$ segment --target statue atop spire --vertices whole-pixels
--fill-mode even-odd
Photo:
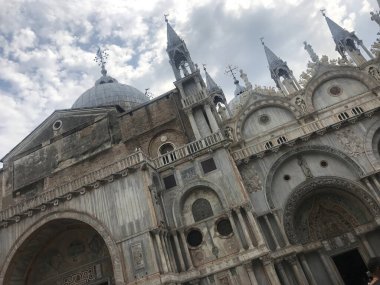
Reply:
[[[98,48],[96,55],[94,59],[94,61],[98,63],[98,64],[101,68],[101,74],[104,76],[108,75],[107,74],[107,70],[105,69],[105,65],[106,65],[109,54],[108,55],[107,49],[103,50],[99,47]]]
[[[319,58],[317,54],[314,51],[311,45],[309,44],[305,41],[303,42],[304,44],[304,48],[308,53],[309,54],[312,61],[312,62],[316,63],[319,62]]]

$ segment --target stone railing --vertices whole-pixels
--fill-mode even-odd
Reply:
[[[354,114],[353,112],[353,108],[349,109],[344,109],[337,113],[306,124],[301,125],[293,129],[287,129],[282,126],[276,130],[272,130],[266,134],[262,135],[254,140],[247,146],[232,153],[234,160],[241,160],[254,155],[263,156],[265,151],[272,150],[276,151],[281,145],[292,145],[298,139],[307,140],[313,133],[324,134],[328,128],[334,128],[338,129],[343,123],[349,122],[353,123],[361,116],[370,117],[374,112],[374,111],[380,107],[380,102],[378,98],[374,98],[356,107],[361,107],[362,113]],[[349,116],[344,119],[338,117],[339,116],[343,111]]]
[[[111,176],[116,175],[125,175],[127,169],[143,162],[149,162],[149,159],[140,151],[138,151],[121,160],[85,175],[77,179],[71,181],[63,185],[41,193],[31,198],[18,203],[5,209],[0,212],[0,221],[4,222],[8,222],[8,220],[18,222],[23,215],[32,216],[34,211],[43,211],[48,204],[57,205],[62,200],[70,200],[73,195],[84,194],[86,188],[93,188],[99,185],[100,181],[110,179]]]
[[[203,91],[199,91],[199,92],[193,95],[188,96],[185,98],[181,99],[183,107],[186,108],[198,103],[199,103],[204,100],[207,99],[207,94]]]
[[[152,160],[153,165],[158,168],[165,166],[181,159],[195,154],[201,151],[217,144],[225,140],[225,138],[219,130],[218,132],[211,134],[211,135],[196,141],[192,142],[172,151],[158,157]]]

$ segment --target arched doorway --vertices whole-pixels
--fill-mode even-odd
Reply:
[[[46,285],[50,284],[65,285],[83,284],[90,285],[109,285],[114,284],[114,276],[111,258],[107,247],[103,239],[95,229],[83,222],[72,219],[58,219],[48,222],[39,228],[27,238],[17,250],[8,267],[5,277],[4,284],[15,285],[23,284],[30,285]]]

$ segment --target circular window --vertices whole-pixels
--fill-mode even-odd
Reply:
[[[233,231],[232,228],[231,224],[229,220],[225,218],[219,221],[216,226],[217,230],[218,233],[223,236],[227,236],[231,235]]]
[[[290,180],[290,175],[286,175],[288,174],[284,175],[283,179],[287,181]]]
[[[62,121],[60,120],[58,120],[54,122],[53,125],[53,130],[57,130],[61,128],[62,126]]]
[[[264,114],[260,116],[259,119],[259,123],[263,125],[268,124],[270,121],[270,117],[266,114]]]
[[[187,235],[187,242],[190,246],[195,247],[199,246],[202,243],[203,237],[202,233],[197,229],[192,229]]]
[[[329,166],[328,165],[327,161],[323,160],[320,162],[320,166],[325,168],[325,167]]]
[[[342,89],[340,87],[336,86],[332,86],[329,90],[330,95],[333,96],[338,96],[342,93]]]

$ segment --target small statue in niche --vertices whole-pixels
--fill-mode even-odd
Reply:
[[[380,73],[378,69],[376,67],[372,66],[370,67],[369,67],[368,71],[369,75],[370,75],[377,80],[380,81]]]
[[[233,129],[230,127],[226,127],[225,130],[225,136],[226,136],[228,140],[233,141]]]
[[[304,100],[302,98],[298,97],[295,100],[295,104],[303,111],[301,112],[306,112],[306,104]]]
[[[307,162],[304,158],[304,157],[300,155],[301,156],[297,156],[297,160],[298,164],[300,167],[306,178],[306,179],[310,179],[313,178],[313,175]]]
[[[218,105],[218,107],[217,111],[223,121],[227,120],[228,119],[226,107],[224,106],[220,103],[218,103],[217,107]]]

